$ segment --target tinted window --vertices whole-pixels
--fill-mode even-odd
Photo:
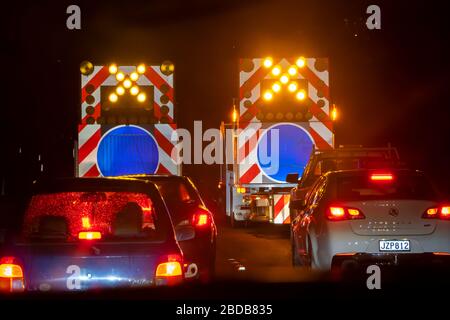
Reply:
[[[355,176],[341,176],[336,178],[337,199],[342,200],[356,200],[401,199],[436,200],[437,194],[431,183],[426,177],[418,175],[396,175],[392,181],[371,181],[369,175],[357,175]]]
[[[161,193],[165,201],[168,206],[175,205],[182,205],[187,203],[200,204],[201,202],[196,192],[191,185],[183,180],[179,179],[169,179],[165,180],[153,181],[158,186]]]
[[[147,194],[136,192],[61,192],[59,193],[41,193],[33,196],[26,211],[23,229],[23,236],[27,239],[35,240],[46,239],[55,239],[73,241],[77,240],[79,232],[86,231],[101,231],[103,241],[122,239],[163,239],[165,232],[158,222],[158,215],[151,199]]]

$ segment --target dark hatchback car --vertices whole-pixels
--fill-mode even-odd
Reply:
[[[37,185],[23,218],[23,227],[19,235],[1,247],[0,254],[0,291],[72,291],[103,288],[132,287],[146,287],[177,284],[183,282],[183,265],[182,252],[176,240],[170,217],[163,200],[156,186],[152,182],[129,179],[89,178],[72,178],[58,180]]]
[[[201,197],[199,192],[191,180],[191,179],[185,176],[165,175],[135,175],[130,177],[155,183],[159,189],[169,210],[175,230],[178,236],[178,240],[184,256],[186,271],[185,275],[186,279],[198,279],[202,282],[209,282],[214,275],[215,269],[216,245],[217,229],[214,220],[213,214],[209,211]]]

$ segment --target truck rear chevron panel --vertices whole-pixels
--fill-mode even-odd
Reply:
[[[123,174],[140,173],[179,174],[176,159],[172,158],[172,153],[177,142],[171,140],[173,135],[176,139],[176,124],[134,125],[127,126],[123,125],[114,126],[108,125],[90,125],[80,124],[78,130],[78,176],[83,177],[99,177],[108,174],[102,174],[102,170],[107,172],[111,172],[104,168],[102,169],[102,157],[107,153],[106,158],[110,160],[109,166],[118,170],[123,163],[120,157],[129,156],[127,163],[133,164],[134,163],[140,164],[140,161],[145,164],[153,158],[154,160],[152,172],[123,172]],[[129,128],[138,132],[137,138],[146,138],[146,140],[141,140],[132,141],[120,139],[120,134],[112,138],[112,147],[108,147],[105,143],[99,152],[99,147],[107,135],[111,136],[115,132]],[[144,144],[153,141],[154,149],[150,149]],[[128,150],[128,154],[124,154],[124,150]],[[122,135],[128,140],[127,134]],[[148,150],[154,150],[149,153]]]
[[[240,60],[239,123],[239,128],[243,131],[239,132],[238,143],[239,148],[238,155],[238,180],[240,184],[263,183],[279,183],[285,180],[278,177],[268,175],[262,170],[258,160],[258,143],[253,143],[260,138],[261,132],[257,133],[258,129],[264,130],[271,127],[274,123],[260,121],[256,116],[258,112],[258,105],[262,99],[261,85],[262,81],[268,79],[279,79],[271,73],[272,67],[266,68],[263,63],[264,59],[260,58],[244,59]],[[330,117],[331,108],[330,104],[328,59],[320,58],[304,58],[305,66],[297,68],[296,76],[291,76],[291,80],[302,80],[307,82],[306,94],[311,118],[302,122],[294,121],[285,122],[304,129],[315,148],[320,149],[332,148],[334,143],[333,123]],[[296,64],[296,59],[274,59],[272,66],[278,65],[282,70],[286,70],[291,66]]]
[[[96,119],[101,115],[101,91],[102,87],[111,86],[116,86],[118,83],[114,74],[110,74],[107,66],[94,66],[93,72],[89,75],[81,75],[81,123],[86,124],[87,118],[90,116]],[[154,90],[154,99],[153,103],[155,116],[159,119],[161,115],[160,109],[164,102],[168,109],[167,117],[171,124],[174,120],[174,74],[164,75],[160,70],[160,66],[147,66],[145,73],[140,76],[136,83],[139,86],[153,86]],[[119,66],[118,70],[126,75],[130,74],[136,70],[136,66]],[[86,113],[86,108],[91,105],[95,110],[91,116]],[[168,98],[167,102],[161,99],[163,96]],[[88,96],[90,101],[86,101]],[[88,90],[93,90],[92,92]]]

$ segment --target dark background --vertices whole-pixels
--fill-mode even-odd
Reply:
[[[336,126],[336,144],[362,144],[368,146],[385,145],[389,142],[398,148],[403,159],[413,167],[427,170],[444,192],[449,193],[450,116],[449,107],[449,43],[448,11],[442,1],[275,1],[268,0],[223,1],[54,1],[18,1],[1,4],[1,73],[2,85],[0,146],[2,155],[0,177],[4,194],[17,194],[39,175],[40,164],[44,165],[44,176],[70,176],[74,172],[72,150],[79,120],[80,104],[79,63],[85,59],[97,64],[115,63],[132,66],[141,62],[158,63],[168,59],[175,63],[176,120],[180,127],[191,128],[194,120],[203,120],[203,128],[219,126],[221,120],[229,120],[232,100],[238,93],[238,59],[242,57],[287,56],[326,56],[331,60],[331,92],[333,100],[340,108],[340,117]],[[216,186],[219,175],[218,167],[184,166],[184,172],[207,185]],[[74,3],[81,7],[82,30],[66,29],[66,7]],[[381,6],[381,30],[368,30],[365,25],[367,7],[370,3]]]

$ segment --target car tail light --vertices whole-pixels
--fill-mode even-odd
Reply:
[[[390,173],[374,173],[370,175],[370,180],[376,182],[388,182],[393,180],[394,178],[394,176]]]
[[[436,207],[428,208],[424,213],[422,217],[425,218],[431,219],[435,219],[450,220],[450,206],[443,206],[439,207]]]
[[[102,236],[101,232],[97,231],[82,231],[84,232],[79,232],[78,237],[81,240],[98,240],[102,238]]]
[[[203,227],[210,226],[212,221],[211,222],[211,214],[207,211],[205,210],[201,210],[193,214],[192,219],[192,225],[196,227]]]
[[[181,283],[183,279],[182,256],[177,254],[173,254],[166,257],[165,256],[162,260],[157,266],[155,274],[156,285],[173,285]]]
[[[326,215],[327,219],[333,221],[353,220],[354,219],[364,219],[365,217],[361,210],[355,208],[351,208],[338,206],[330,206],[327,210]]]
[[[24,291],[24,276],[22,266],[17,262],[16,258],[12,257],[4,257],[0,259],[0,292],[20,292]]]

